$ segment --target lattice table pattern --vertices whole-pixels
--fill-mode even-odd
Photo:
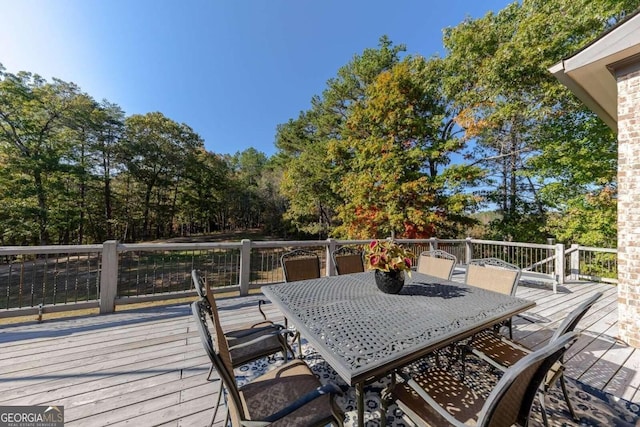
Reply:
[[[453,339],[483,324],[489,324],[533,306],[532,302],[417,273],[412,274],[399,294],[386,294],[377,289],[372,272],[355,274],[338,276],[274,285],[263,288],[264,293],[282,310],[289,319],[318,350],[346,382],[352,385],[377,368],[399,359],[406,358],[423,349],[446,345]]]

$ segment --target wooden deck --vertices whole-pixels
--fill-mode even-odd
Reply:
[[[188,304],[123,311],[109,315],[82,317],[0,327],[0,405],[64,405],[66,426],[128,425],[133,426],[169,425],[174,426],[200,426],[209,424],[218,384],[205,381],[209,365],[192,322]],[[590,385],[631,401],[640,401],[640,349],[633,350],[617,340],[617,324],[616,287],[608,284],[575,283],[561,286],[555,296],[547,286],[525,285],[518,288],[518,296],[534,300],[538,305],[524,315],[535,323],[520,318],[515,321],[514,337],[534,349],[547,340],[560,320],[586,297],[597,291],[604,291],[604,296],[580,323],[578,329],[584,330],[580,339],[567,356],[568,375]],[[256,296],[220,300],[221,315],[225,326],[257,319]],[[281,320],[282,315],[270,306],[270,317]],[[224,411],[220,411],[216,425],[221,425]]]

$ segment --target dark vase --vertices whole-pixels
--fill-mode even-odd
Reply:
[[[403,272],[398,270],[394,270],[387,272],[379,270],[375,270],[375,281],[377,286],[382,292],[392,294],[396,294],[400,292],[404,285],[404,276]]]

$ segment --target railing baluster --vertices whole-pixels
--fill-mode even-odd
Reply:
[[[66,263],[64,269],[64,290],[63,288],[64,297],[63,302],[69,302],[69,295],[68,288],[70,277],[69,275],[70,271],[70,267],[69,265],[71,257],[71,254],[67,254]],[[77,302],[77,292],[73,297],[73,302]],[[79,254],[76,254],[76,262],[79,262]],[[77,274],[75,279],[77,281]]]
[[[31,283],[31,296],[30,305],[32,308],[35,304],[35,293],[36,279],[37,281],[36,274],[37,270],[36,267],[36,259],[32,260],[32,275],[33,277]]]
[[[59,258],[57,255],[54,259],[53,280],[53,285],[52,283],[53,289],[53,295],[51,304],[56,304],[57,291],[58,273],[58,262]]]
[[[23,297],[24,291],[24,258],[21,263],[20,282],[19,292],[19,296],[18,307],[21,308],[22,306]]]
[[[8,277],[6,293],[6,303],[4,308],[8,308],[11,307],[11,285],[13,277],[13,268],[14,264],[13,264],[12,260],[9,260],[9,266]]]

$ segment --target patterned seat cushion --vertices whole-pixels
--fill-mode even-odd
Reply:
[[[251,420],[258,420],[275,413],[292,403],[307,393],[312,391],[321,385],[319,381],[303,360],[295,360],[269,371],[239,389],[241,399],[246,413]],[[276,426],[305,427],[318,425],[327,420],[327,415],[332,413],[330,395],[323,395],[271,425]]]

